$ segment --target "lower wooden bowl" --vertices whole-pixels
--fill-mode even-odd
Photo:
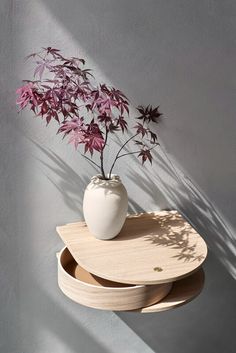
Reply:
[[[78,265],[67,248],[65,246],[58,255],[58,284],[63,293],[71,299],[76,302],[89,307],[106,310],[122,311],[125,310],[132,310],[149,306],[163,299],[170,291],[172,287],[172,283],[168,283],[153,285],[133,285],[114,282],[101,278],[86,271],[85,269]]]

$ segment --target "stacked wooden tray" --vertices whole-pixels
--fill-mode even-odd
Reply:
[[[128,216],[120,234],[112,240],[104,241],[94,238],[89,232],[85,222],[79,222],[57,227],[57,231],[66,246],[58,255],[58,284],[63,293],[74,301],[87,306],[99,309],[112,310],[139,311],[145,313],[163,311],[183,304],[191,300],[199,294],[203,287],[204,281],[204,273],[201,266],[207,256],[207,247],[204,241],[184,218],[175,211],[162,211],[152,213],[136,214]]]

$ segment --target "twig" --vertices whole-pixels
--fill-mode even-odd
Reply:
[[[106,146],[107,142],[108,133],[108,129],[106,128],[105,136],[104,145],[102,149],[100,158],[101,162],[101,170],[103,178],[106,179],[106,177],[104,169],[104,150]]]
[[[109,173],[109,177],[110,179],[111,175],[113,169],[116,162],[119,157],[119,155],[123,148],[134,138],[139,134],[137,132],[136,134],[130,137],[121,147],[118,151],[114,160],[110,169]]]
[[[91,159],[85,155],[81,153],[81,156],[88,160],[89,161],[97,167],[99,168],[100,171],[100,166],[95,162]]]
[[[141,152],[141,150],[138,150],[140,151],[129,152],[121,155],[116,158],[118,159],[124,156],[132,154],[136,154]],[[157,143],[152,147],[147,149],[146,151],[150,151],[159,145],[159,143]]]

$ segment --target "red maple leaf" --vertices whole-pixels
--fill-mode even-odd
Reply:
[[[86,137],[84,141],[85,145],[85,153],[88,151],[93,155],[94,150],[101,152],[104,146],[104,138],[103,138],[101,130],[99,128],[98,124],[94,123],[94,120],[92,120],[90,124],[87,124],[87,126]]]
[[[62,123],[61,127],[58,129],[58,133],[64,133],[64,136],[71,132],[72,130],[76,130],[80,129],[84,126],[83,119],[84,121],[83,117],[79,118],[75,118],[70,121],[66,121]]]
[[[85,142],[85,134],[83,130],[74,130],[70,132],[70,137],[68,143],[73,143],[76,149],[78,148],[78,145]]]
[[[142,149],[138,156],[138,157],[142,157],[142,164],[144,164],[148,159],[152,165],[152,156],[150,150],[144,149]]]
[[[123,116],[119,116],[118,120],[117,121],[117,125],[119,125],[123,133],[126,131],[127,131],[127,127],[128,125],[126,121]]]
[[[148,128],[147,130],[141,123],[139,123],[133,127],[137,129],[137,132],[136,130],[137,134],[141,134],[143,138],[148,132]]]

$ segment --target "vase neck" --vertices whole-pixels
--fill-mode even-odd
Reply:
[[[92,176],[90,184],[91,184],[95,186],[110,187],[116,187],[122,184],[120,177],[118,175],[112,174],[110,178],[105,179],[101,176],[103,175],[97,174],[99,175]]]

